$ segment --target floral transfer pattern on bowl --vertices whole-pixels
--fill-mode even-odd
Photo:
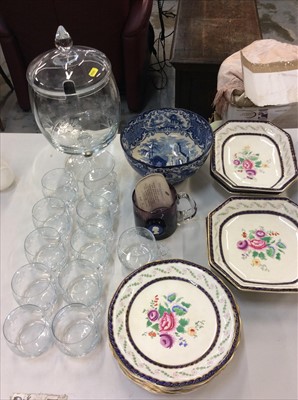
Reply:
[[[207,158],[213,142],[213,134],[210,124],[202,117],[197,114],[187,110],[166,108],[149,111],[141,114],[131,121],[128,125],[121,133],[121,144],[127,159],[130,164],[137,172],[143,176],[155,172],[163,173],[169,182],[173,184],[180,182],[192,175],[203,165]]]
[[[249,145],[246,145],[241,151],[234,154],[233,160],[234,170],[239,174],[243,174],[242,179],[247,179],[256,180],[258,173],[265,173],[265,169],[269,167],[273,159],[269,159],[263,162],[260,158],[260,153],[253,153]]]
[[[204,328],[205,320],[191,321],[188,317],[188,311],[192,304],[186,302],[183,297],[181,297],[175,293],[172,293],[168,295],[163,295],[163,299],[160,299],[157,293],[150,302],[149,311],[148,309],[144,309],[146,325],[146,329],[143,334],[145,336],[147,335],[153,338],[159,337],[160,345],[167,348],[172,348],[173,345],[178,345],[182,347],[188,346],[188,341],[197,337],[200,329]]]
[[[298,292],[298,273],[297,269],[298,249],[298,205],[286,198],[259,198],[255,199],[246,197],[235,197],[229,199],[209,214],[207,218],[208,234],[208,245],[209,261],[212,267],[218,271],[240,289],[254,291],[279,292]]]
[[[237,242],[237,247],[242,253],[242,259],[244,260],[250,257],[251,265],[258,267],[266,271],[270,271],[266,264],[267,260],[274,259],[280,261],[283,253],[284,255],[287,247],[283,241],[277,236],[281,235],[277,232],[270,230],[266,231],[264,227],[262,226],[257,229],[252,229],[248,231],[246,229],[242,229],[242,234],[241,232],[242,239]]]

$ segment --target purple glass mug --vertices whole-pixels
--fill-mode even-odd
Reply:
[[[138,206],[136,200],[136,194],[134,189],[132,197],[135,225],[146,228],[152,232],[157,240],[162,240],[172,235],[175,231],[179,223],[191,219],[196,215],[197,209],[196,203],[191,197],[191,196],[184,192],[177,193],[176,189],[170,184],[169,184],[172,200],[173,200],[170,206],[166,207],[162,206],[150,211],[146,211]],[[184,208],[181,206],[184,202],[188,204],[188,207]]]

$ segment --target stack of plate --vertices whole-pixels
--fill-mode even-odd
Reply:
[[[278,292],[298,292],[298,272],[297,268],[298,250],[298,205],[288,199],[280,197],[257,198],[249,197],[233,197],[224,202],[209,214],[207,218],[209,262],[211,266],[239,289],[249,291]]]
[[[214,134],[214,144],[212,150],[210,167],[211,175],[223,186],[228,190],[232,192],[257,194],[263,193],[278,194],[285,190],[297,177],[298,173],[297,168],[297,163],[293,143],[290,135],[270,122],[247,121],[229,121],[216,130]]]
[[[109,307],[108,320],[109,341],[114,356],[125,375],[134,382],[150,392],[171,394],[188,392],[205,383],[225,367],[232,358],[240,338],[240,318],[237,305],[230,291],[219,278],[207,269],[187,261],[179,260],[167,260],[148,264],[131,273],[121,284],[115,293]]]

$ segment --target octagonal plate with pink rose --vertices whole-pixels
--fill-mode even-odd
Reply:
[[[229,121],[217,129],[214,134],[214,144],[211,155],[210,171],[214,178],[220,182],[225,188],[232,192],[253,193],[268,193],[277,194],[283,192],[297,177],[298,173],[296,156],[292,140],[290,135],[270,122],[247,121]]]
[[[210,265],[219,272],[239,289],[251,291],[280,292],[298,292],[298,270],[297,266],[298,254],[298,205],[286,198],[267,198],[233,197],[226,201],[209,214],[207,218],[208,236],[208,252]]]
[[[240,318],[238,308],[232,294],[225,284],[212,272],[205,268],[190,262],[175,259],[155,262],[146,265],[133,272],[125,279],[117,290],[110,304],[108,319],[109,340],[114,355],[121,367],[132,380],[142,385],[145,389],[161,393],[184,392],[192,390],[206,382],[219,372],[231,359],[239,341],[240,333]]]

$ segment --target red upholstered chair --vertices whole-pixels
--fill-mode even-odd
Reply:
[[[74,45],[93,47],[103,52],[110,59],[114,75],[120,91],[125,94],[129,109],[133,112],[141,111],[143,105],[144,79],[150,56],[148,41],[149,23],[153,0],[14,0],[0,0],[0,41],[15,90],[18,102],[21,108],[26,111],[30,109],[26,71],[29,64],[34,58],[44,52],[54,48],[54,39],[58,25],[63,25],[72,37]]]

